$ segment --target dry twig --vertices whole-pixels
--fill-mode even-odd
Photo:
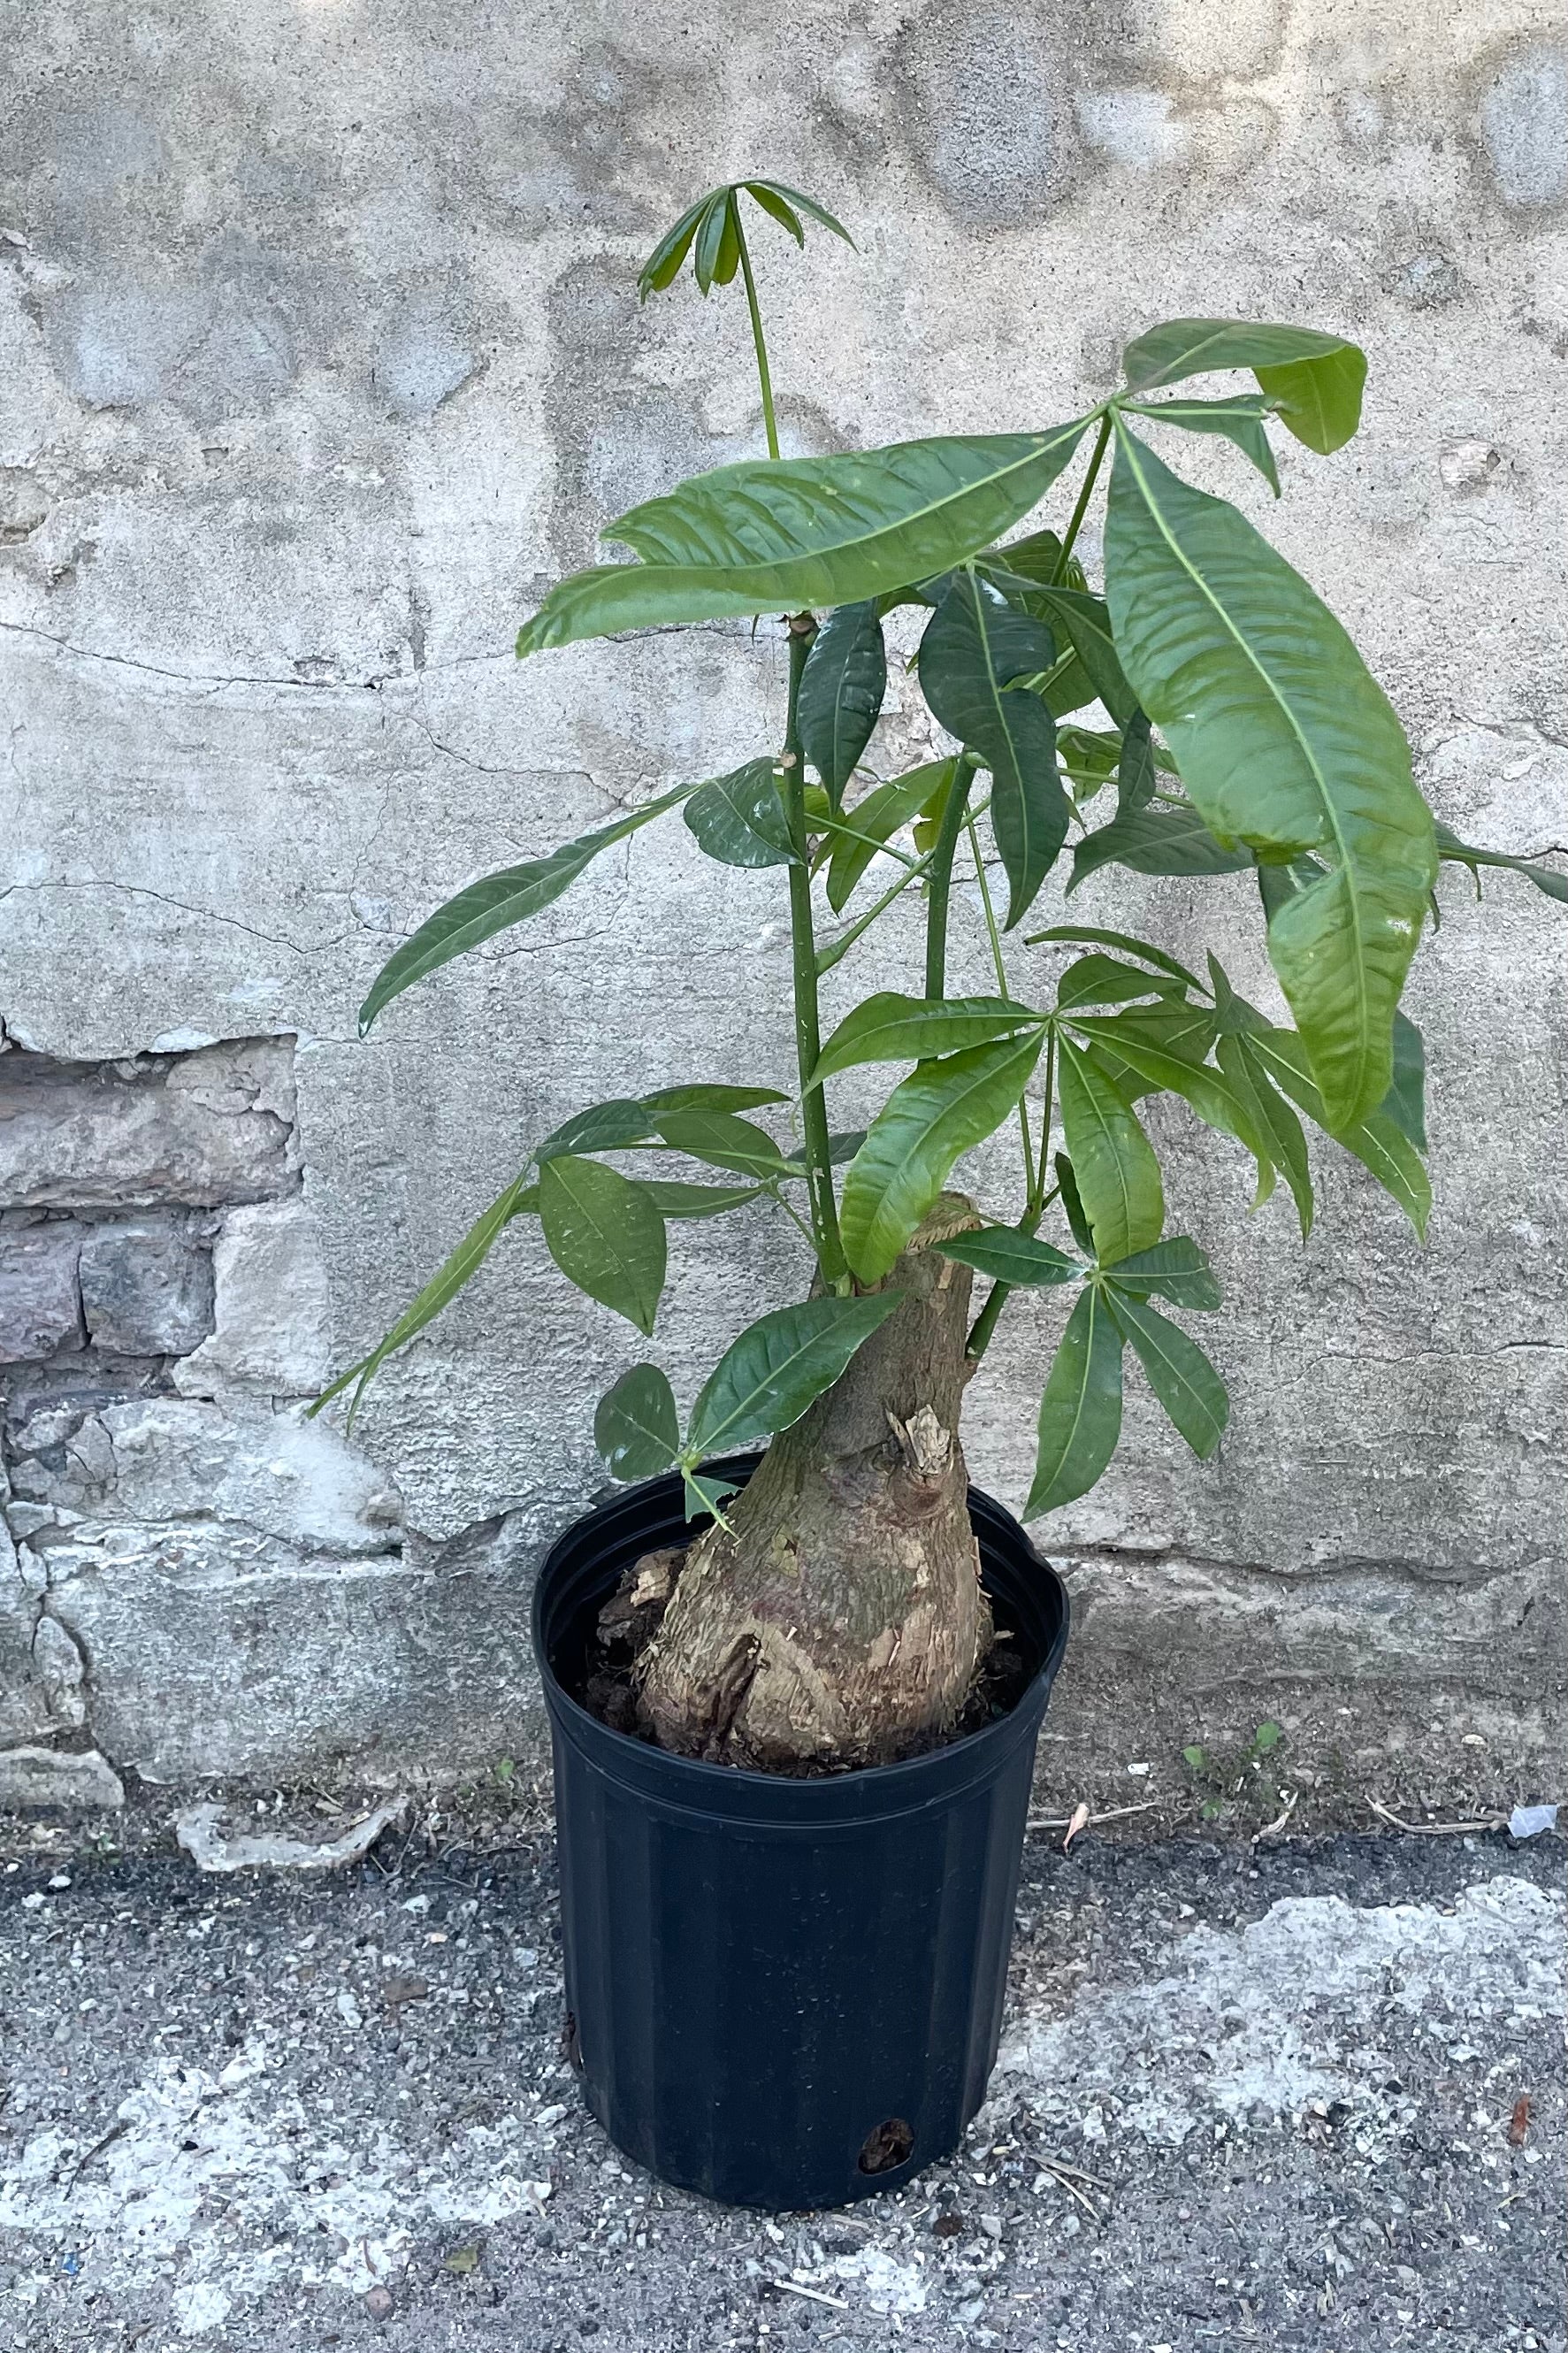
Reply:
[[[1475,1820],[1444,1823],[1414,1823],[1402,1819],[1373,1798],[1367,1801],[1372,1810],[1383,1820],[1403,1832],[1419,1835],[1455,1835],[1493,1831],[1506,1828],[1506,1817],[1495,1815]]]
[[[1077,1813],[1068,1818],[1029,1817],[1026,1828],[1031,1831],[1040,1831],[1072,1830],[1075,1836],[1080,1829],[1096,1827],[1104,1822],[1166,1807],[1172,1801],[1164,1799],[1152,1799],[1146,1801],[1112,1809],[1089,1816],[1085,1823],[1078,1823]]]
[[[777,2291],[792,2294],[834,2309],[847,2310],[849,2306],[846,2299],[836,2297],[818,2290],[784,2279],[773,2278],[769,2284]]]

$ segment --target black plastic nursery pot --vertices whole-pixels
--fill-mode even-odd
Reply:
[[[969,1495],[985,1587],[1031,1672],[1016,1704],[980,1730],[910,1761],[815,1779],[772,1776],[681,1758],[605,1726],[568,1694],[597,1610],[640,1553],[690,1540],[677,1474],[635,1488],[573,1525],[551,1551],[536,1584],[531,1627],[552,1728],[568,2042],[590,2109],[622,2151],[668,2182],[725,2202],[775,2211],[839,2206],[901,2183],[955,2147],[981,2103],[995,2056],[1037,1736],[1069,1628],[1066,1589],[1010,1514],[983,1493]],[[727,1478],[744,1478],[756,1456],[712,1466]]]

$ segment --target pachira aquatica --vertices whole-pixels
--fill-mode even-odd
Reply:
[[[637,1363],[599,1403],[596,1439],[617,1478],[685,1471],[693,1514],[723,1509],[704,1461],[795,1426],[899,1306],[897,1270],[936,1211],[956,1161],[1007,1122],[1017,1126],[1017,1182],[995,1213],[947,1214],[930,1247],[990,1288],[963,1335],[966,1377],[1016,1291],[1059,1289],[1067,1309],[1043,1371],[1031,1515],[1083,1495],[1117,1447],[1127,1351],[1190,1448],[1210,1456],[1226,1426],[1226,1388],[1181,1319],[1221,1304],[1201,1243],[1168,1232],[1161,1161],[1143,1113],[1152,1098],[1173,1094],[1240,1164],[1257,1202],[1284,1182],[1305,1235],[1314,1216],[1310,1133],[1361,1161],[1422,1233],[1428,1211],[1422,1039],[1399,1005],[1444,861],[1504,863],[1434,826],[1398,717],[1339,620],[1238,509],[1173,470],[1191,437],[1221,438],[1279,493],[1271,428],[1328,459],[1357,431],[1367,363],[1343,335],[1305,325],[1181,318],[1150,327],[1125,347],[1122,385],[1079,417],[819,457],[782,459],[746,220],[753,206],[803,243],[805,224],[848,236],[819,205],[756,179],[716,189],[681,216],[642,270],[643,296],[677,283],[689,259],[701,292],[742,278],[753,332],[768,455],[687,480],[605,526],[630,556],[563,579],[521,629],[521,658],[636,629],[767,617],[788,638],[788,702],[783,738],[727,775],[680,781],[596,831],[473,882],[429,916],[385,964],[363,1007],[363,1027],[428,974],[550,905],[612,843],[677,815],[719,866],[778,870],[791,923],[797,1085],[792,1096],[725,1076],[588,1106],[544,1138],[372,1354],[334,1385],[360,1393],[386,1356],[421,1333],[512,1226],[522,1223],[579,1288],[652,1335],[666,1271],[666,1224],[770,1202],[802,1230],[816,1263],[809,1296],[752,1323],[722,1355],[683,1422],[664,1372]],[[1067,862],[1069,896],[1108,869],[1192,880],[1248,872],[1288,1026],[1234,989],[1223,962],[1234,892],[1201,971],[1155,942],[1085,921],[1026,929],[1046,878]],[[819,985],[910,893],[923,902],[923,963],[904,991],[871,994],[823,1035]],[[948,752],[906,774],[885,775],[876,749],[888,672],[884,622],[920,623],[910,669]],[[836,1081],[881,1064],[892,1082],[863,1134],[836,1134],[829,1109]],[[994,978],[987,994],[951,996],[945,982],[951,926],[983,925]],[[1054,985],[1018,988],[1008,935],[1053,949]],[[1101,577],[1085,575],[1082,526],[1103,497]],[[1560,874],[1525,867],[1541,890],[1568,897]]]

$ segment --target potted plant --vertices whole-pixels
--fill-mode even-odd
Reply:
[[[1228,1415],[1222,1379],[1181,1319],[1221,1303],[1205,1250],[1166,1229],[1162,1169],[1142,1106],[1169,1094],[1217,1135],[1260,1201],[1283,1179],[1306,1234],[1314,1209],[1307,1127],[1362,1161],[1422,1232],[1427,1214],[1421,1038],[1398,1004],[1444,860],[1500,863],[1434,827],[1396,715],[1332,614],[1236,508],[1185,483],[1154,448],[1219,435],[1279,490],[1268,420],[1326,456],[1357,429],[1366,361],[1337,333],[1222,320],[1165,322],[1127,345],[1123,387],[1066,424],[784,460],[743,208],[752,204],[804,244],[805,222],[848,233],[810,198],[753,179],[704,195],[666,235],[640,276],[645,299],[692,263],[701,292],[742,278],[750,309],[768,456],[689,480],[607,527],[631,556],[563,580],[521,631],[520,656],[655,625],[782,617],[789,675],[783,739],[728,775],[681,782],[593,833],[468,885],[400,945],[370,989],[361,1027],[426,975],[549,905],[605,847],[676,812],[719,868],[777,869],[790,914],[797,1091],[792,1099],[717,1065],[715,1076],[584,1108],[535,1149],[377,1347],[325,1394],[363,1389],[521,1222],[581,1290],[651,1335],[666,1271],[666,1224],[763,1203],[800,1230],[805,1296],[739,1333],[682,1420],[666,1374],[637,1362],[599,1402],[596,1443],[627,1493],[570,1529],[540,1574],[534,1630],[554,1733],[571,2038],[591,2104],[621,2147],[677,2183],[764,2206],[834,2203],[900,2180],[959,2139],[993,2063],[1035,1737],[1067,1628],[1063,1591],[1009,1514],[967,1488],[961,1402],[1015,1293],[1059,1290],[1068,1308],[1044,1383],[1029,1519],[1084,1494],[1115,1450],[1129,1357],[1196,1455],[1214,1453]],[[1108,865],[1191,879],[1250,872],[1288,1025],[1238,994],[1215,952],[1198,973],[1160,944],[1087,923],[1025,929],[1047,875],[1068,858],[1070,892]],[[868,930],[910,892],[924,899],[924,969],[825,1020],[823,1000]],[[874,758],[892,616],[949,754],[888,777]],[[960,1156],[1010,1123],[1017,1130],[1017,1177],[994,1208],[946,1188]],[[950,928],[981,925],[995,978],[984,995],[949,993]],[[862,1133],[836,1133],[828,1107],[846,1073],[859,1097],[883,1067],[894,1076]],[[1091,586],[1078,554],[1084,519],[1104,491],[1103,581]],[[1010,935],[1052,951],[1053,987],[1009,964]],[[1026,526],[1075,462],[1062,528]],[[1194,395],[1191,380],[1224,372],[1249,387]]]

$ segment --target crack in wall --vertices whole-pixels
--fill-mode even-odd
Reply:
[[[1260,1558],[1237,1559],[1199,1553],[1174,1545],[1142,1546],[1123,1544],[1052,1548],[1047,1556],[1058,1569],[1068,1573],[1091,1569],[1192,1570],[1255,1595],[1259,1585],[1295,1589],[1355,1579],[1380,1578],[1406,1583],[1413,1591],[1432,1588],[1465,1592],[1484,1590],[1490,1583],[1553,1570],[1558,1564],[1551,1554],[1533,1554],[1519,1561],[1480,1563],[1463,1568],[1411,1556],[1352,1555],[1289,1568]]]

